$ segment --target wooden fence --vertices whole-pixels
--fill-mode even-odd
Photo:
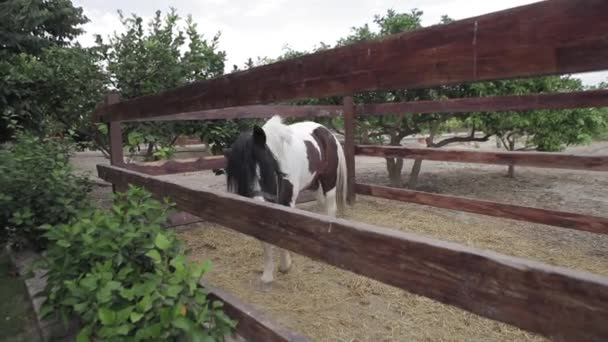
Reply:
[[[608,337],[608,278],[480,250],[456,244],[256,201],[226,193],[189,188],[154,176],[164,174],[219,168],[226,162],[222,157],[209,157],[182,161],[124,164],[120,121],[207,120],[233,118],[262,118],[277,114],[296,117],[344,116],[349,202],[354,203],[356,193],[457,210],[546,224],[604,234],[608,233],[607,218],[355,183],[355,154],[464,162],[608,171],[608,158],[562,154],[460,151],[398,147],[356,146],[354,136],[357,116],[454,112],[470,112],[576,108],[608,106],[608,92],[604,90],[561,93],[362,105],[355,105],[352,95],[358,92],[404,88],[409,89],[490,80],[592,71],[608,69],[608,0],[551,0],[533,4],[371,41],[324,51],[192,84],[159,94],[121,101],[115,93],[94,114],[94,120],[109,123],[112,166],[97,165],[99,176],[121,189],[127,184],[141,185],[156,195],[169,197],[185,212],[315,259],[471,312],[558,340],[605,341]],[[345,96],[342,106],[287,106],[279,102],[318,96]],[[247,337],[253,340],[262,338],[250,329]]]

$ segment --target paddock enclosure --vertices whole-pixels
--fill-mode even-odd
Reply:
[[[487,319],[513,326],[511,338],[516,340],[546,338],[559,341],[608,341],[608,276],[582,271],[491,251],[414,232],[394,229],[251,200],[214,189],[204,189],[169,180],[163,176],[224,167],[224,157],[209,157],[148,163],[125,163],[122,153],[121,122],[138,121],[204,120],[244,118],[267,118],[273,115],[302,118],[342,116],[344,120],[344,145],[348,168],[348,199],[353,208],[363,202],[378,208],[404,203],[453,210],[513,221],[555,226],[553,234],[584,236],[589,240],[608,234],[608,216],[551,209],[375,185],[357,180],[355,156],[416,158],[425,160],[572,170],[598,174],[608,171],[608,156],[560,153],[508,152],[356,145],[355,138],[356,117],[390,115],[599,107],[608,106],[608,90],[358,105],[354,103],[352,94],[377,90],[412,89],[461,83],[608,70],[608,0],[550,0],[400,34],[385,39],[336,48],[183,86],[160,94],[121,101],[118,93],[110,94],[93,116],[93,120],[109,124],[111,165],[97,165],[99,177],[113,184],[118,191],[128,184],[141,185],[156,195],[169,198],[184,212],[172,218],[173,225],[203,220],[231,229],[231,239],[242,234],[280,246],[320,264],[296,260],[295,271],[304,266],[316,268],[315,277],[322,279],[326,271],[359,279],[330,285],[355,291],[363,284],[386,285],[383,291],[399,291],[398,296],[417,296],[420,306],[432,309],[440,303],[448,310],[462,310],[470,320]],[[235,306],[232,312],[240,321],[236,331],[247,340],[281,341],[307,339]],[[343,96],[342,106],[289,106],[281,102],[323,96]],[[386,325],[389,331],[391,317],[379,317],[382,323],[360,320],[359,325]],[[329,323],[333,329],[361,329],[341,322],[340,317]],[[306,278],[290,289],[295,297],[306,287]],[[307,315],[307,306],[293,308],[293,316]],[[239,247],[224,245],[218,239],[217,244],[239,253]],[[372,310],[372,301],[357,310]],[[310,198],[304,193],[299,200],[304,203]],[[465,234],[468,227],[453,227]],[[380,335],[367,338],[381,341]]]

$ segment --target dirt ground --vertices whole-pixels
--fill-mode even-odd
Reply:
[[[321,263],[296,255],[291,273],[283,274],[277,272],[275,282],[271,288],[263,288],[258,280],[262,269],[262,248],[256,240],[210,223],[202,223],[176,228],[180,237],[188,246],[193,260],[211,260],[214,268],[207,276],[208,281],[233,293],[243,300],[256,305],[281,324],[310,337],[314,341],[537,341],[543,339],[510,326],[492,321]],[[346,211],[345,218],[455,242],[483,249],[608,276],[608,237],[571,230],[366,197],[358,196],[356,205]],[[506,166],[498,166],[424,161],[417,190],[604,216],[608,216],[608,174],[604,173],[517,167],[515,179],[506,178]],[[357,157],[357,181],[387,186],[388,182],[383,159]],[[223,189],[224,179],[208,171],[181,175],[164,176],[192,186]],[[608,141],[569,149],[572,154],[608,155]],[[80,170],[93,170],[96,163],[108,163],[94,154],[81,154],[73,162]],[[110,188],[100,184],[93,194],[103,207],[109,203]],[[492,142],[481,145],[462,145],[453,147],[489,150],[496,149]],[[407,161],[403,171],[406,176],[413,161]],[[318,210],[315,205],[308,204],[301,207],[306,210]]]

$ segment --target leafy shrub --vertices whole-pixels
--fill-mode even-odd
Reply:
[[[40,225],[47,224],[54,225],[67,222],[74,217],[80,209],[87,206],[87,194],[91,190],[91,186],[86,177],[73,174],[69,162],[70,146],[63,142],[51,139],[44,139],[26,135],[19,135],[14,145],[4,151],[0,151],[0,238],[1,242],[11,242],[16,248],[27,244],[37,249],[44,248],[46,242],[42,235],[44,231],[40,229]]]
[[[91,210],[84,212],[71,223],[49,228],[46,236],[53,242],[46,253],[44,266],[48,271],[48,281],[45,293],[48,299],[43,305],[44,314],[55,312],[64,318],[74,315],[81,318],[84,327],[79,334],[80,342],[91,339],[108,340],[172,340],[187,336],[198,341],[211,341],[222,340],[235,324],[221,310],[222,303],[218,301],[210,302],[198,284],[199,280],[208,269],[209,264],[192,264],[187,261],[182,246],[171,231],[164,230],[161,226],[170,207],[155,200],[145,191],[131,185],[128,191],[118,195],[117,201],[110,212]]]

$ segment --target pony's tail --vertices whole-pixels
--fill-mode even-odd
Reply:
[[[344,210],[346,205],[347,199],[347,173],[346,160],[343,148],[339,140],[334,136],[336,140],[337,145],[338,163],[337,173],[336,194],[336,201],[337,207],[340,213],[344,214]]]

